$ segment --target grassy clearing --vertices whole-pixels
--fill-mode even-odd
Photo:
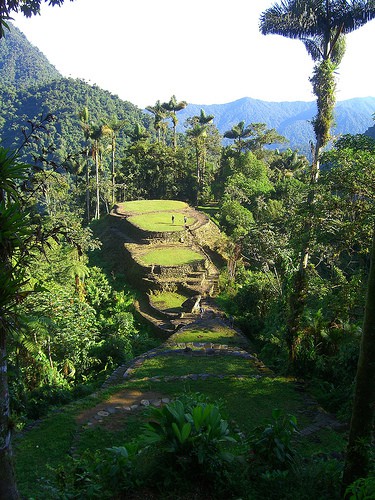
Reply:
[[[203,328],[196,328],[184,329],[183,331],[172,336],[171,340],[175,342],[208,342],[220,344],[241,346],[247,344],[246,340],[238,335],[235,330],[220,324],[216,321],[207,322],[207,326]]]
[[[184,202],[173,200],[139,200],[137,201],[129,201],[119,204],[120,210],[125,213],[139,213],[159,211],[176,211],[183,210],[188,208],[188,204]]]
[[[301,414],[304,404],[300,394],[295,390],[293,381],[284,377],[272,378],[265,377],[260,379],[251,378],[245,379],[236,379],[232,378],[220,379],[209,378],[205,380],[197,380],[161,382],[145,381],[139,380],[131,383],[132,388],[162,392],[172,398],[176,398],[183,393],[194,393],[198,392],[205,395],[213,401],[221,401],[225,417],[230,421],[234,421],[244,433],[249,433],[255,428],[271,418],[273,408],[279,408],[287,413],[296,415],[300,429],[306,426],[312,422],[307,416]]]
[[[150,301],[154,307],[164,311],[170,311],[179,310],[182,304],[188,297],[184,295],[180,294],[176,292],[163,292],[159,293],[150,295]]]
[[[269,421],[273,408],[279,408],[286,413],[296,415],[300,429],[312,423],[310,417],[304,413],[304,402],[300,393],[295,390],[293,381],[284,377],[274,378],[265,377],[261,379],[216,379],[161,382],[143,381],[126,382],[105,392],[106,397],[128,388],[132,390],[137,389],[144,392],[151,391],[175,398],[184,393],[202,393],[212,401],[220,401],[223,415],[231,424],[236,426],[249,437],[254,428]],[[53,414],[43,424],[28,432],[17,444],[15,449],[17,478],[22,496],[27,499],[37,498],[48,500],[49,496],[43,493],[44,478],[52,478],[54,474],[50,467],[56,467],[67,462],[67,455],[71,446],[76,426],[74,416],[79,413],[80,406],[75,405],[74,410],[68,410],[63,414]],[[110,446],[122,446],[141,433],[145,417],[143,410],[126,416],[123,427],[115,430],[109,426],[82,429],[77,450],[79,454],[87,450],[102,450]],[[306,438],[299,438],[298,450],[305,457],[321,453],[341,452],[346,444],[343,436],[327,429]],[[81,410],[95,404],[93,398],[81,401]],[[221,358],[214,360],[219,366]]]
[[[128,218],[128,221],[138,228],[148,231],[157,232],[176,232],[185,230],[184,215],[181,213],[176,213],[172,211],[167,212],[160,212],[144,213],[139,215],[135,215]],[[196,220],[192,217],[187,217],[187,225],[192,225]],[[174,222],[172,222],[172,214],[174,217]]]
[[[15,463],[18,486],[24,498],[49,498],[40,494],[42,486],[46,479],[51,479],[55,476],[51,468],[56,468],[65,463],[69,452],[73,436],[76,429],[76,425],[72,411],[67,410],[63,413],[55,414],[43,421],[41,425],[34,430],[28,432],[25,437],[18,441],[15,446]],[[37,491],[38,496],[34,496]]]
[[[122,428],[111,429],[99,426],[92,428],[88,427],[82,430],[77,448],[78,453],[82,453],[87,450],[94,451],[100,449],[104,449],[108,447],[122,445],[137,437],[140,433],[140,429],[143,423],[142,413],[136,413],[138,414],[125,415],[122,422]]]
[[[204,256],[198,252],[194,251],[187,247],[174,247],[159,247],[147,252],[142,253],[137,256],[140,261],[145,265],[152,265],[175,266],[193,263],[204,260]]]

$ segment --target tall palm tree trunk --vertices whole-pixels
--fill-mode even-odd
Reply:
[[[88,224],[90,221],[90,175],[89,154],[88,149],[87,147],[86,160],[86,208],[87,218]]]
[[[95,219],[99,219],[100,217],[100,197],[99,176],[99,146],[98,141],[96,141],[95,148],[95,164],[96,184],[96,204]]]
[[[111,173],[112,179],[112,207],[114,206],[115,202],[115,192],[116,180],[115,161],[115,157],[116,141],[115,136],[116,135],[112,134],[112,146],[111,144],[112,152],[112,169]]]
[[[314,68],[314,74],[311,79],[314,93],[317,97],[317,103],[318,111],[313,123],[316,139],[313,155],[310,178],[310,187],[307,199],[307,214],[303,230],[303,239],[298,270],[294,277],[292,291],[289,298],[289,311],[285,337],[288,349],[289,361],[289,368],[293,368],[295,362],[299,340],[298,332],[306,302],[308,287],[308,268],[314,223],[313,218],[315,198],[315,186],[319,179],[320,167],[320,157],[322,150],[329,140],[330,136],[330,130],[333,120],[333,112],[335,104],[335,85],[334,74],[335,64],[329,60],[324,60]]]

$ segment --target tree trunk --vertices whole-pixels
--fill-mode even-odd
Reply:
[[[357,479],[362,477],[366,477],[369,471],[375,408],[375,295],[375,229],[374,231],[372,245],[371,256],[372,256],[369,275],[364,320],[356,378],[355,393],[352,413],[346,461],[343,479],[343,490]]]
[[[308,289],[308,279],[307,270],[310,256],[311,236],[313,228],[313,211],[315,196],[315,190],[314,186],[318,180],[319,170],[320,138],[318,138],[313,161],[310,180],[310,189],[307,199],[307,205],[308,211],[303,231],[304,239],[302,245],[298,271],[294,275],[292,286],[292,291],[289,297],[289,310],[286,328],[285,338],[288,349],[288,356],[289,370],[293,371],[295,364],[297,349],[299,341],[299,332],[302,315],[305,307]]]
[[[301,251],[299,268],[293,280],[293,291],[290,296],[289,301],[289,312],[285,336],[289,353],[289,368],[293,369],[295,361],[298,342],[298,332],[305,305],[308,285],[307,268],[310,256],[311,239],[313,227],[313,223],[312,219],[315,200],[315,186],[319,179],[320,167],[320,156],[323,148],[327,143],[330,137],[330,130],[333,120],[333,113],[335,102],[335,85],[334,72],[335,66],[328,58],[314,68],[314,75],[311,79],[313,86],[313,91],[317,98],[317,103],[318,111],[316,116],[313,121],[314,130],[316,138],[316,143],[313,152],[313,157],[310,180],[310,190],[307,199],[307,205],[309,212],[304,228],[304,240]]]
[[[196,206],[198,206],[199,202],[200,187],[201,179],[200,162],[200,158],[198,146],[197,145],[195,149],[196,159],[196,166],[197,182],[196,201]]]
[[[96,180],[96,204],[95,219],[99,219],[100,217],[100,199],[99,178],[99,155],[98,146],[99,148],[98,142],[95,146],[95,160]]]
[[[89,224],[90,220],[90,174],[89,159],[89,155],[88,148],[87,146],[86,155],[86,203],[87,221]]]
[[[115,165],[115,157],[116,141],[114,133],[112,136],[112,209],[115,203],[115,182],[116,178]]]
[[[0,328],[0,472],[0,499],[9,500],[19,499],[19,495],[17,490],[13,466],[11,441],[10,418],[9,395],[8,387],[7,370],[6,341],[6,334],[4,330]]]

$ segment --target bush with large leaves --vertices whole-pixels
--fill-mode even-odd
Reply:
[[[141,439],[143,443],[154,448],[156,447],[162,455],[159,465],[157,474],[160,481],[160,473],[162,473],[162,484],[171,484],[176,481],[185,479],[193,474],[198,479],[208,481],[214,477],[218,479],[222,478],[227,465],[234,460],[234,455],[228,452],[225,445],[237,442],[230,433],[228,422],[222,418],[218,405],[204,401],[196,401],[183,398],[165,405],[161,408],[152,408],[149,412],[149,420],[145,425],[145,429]]]

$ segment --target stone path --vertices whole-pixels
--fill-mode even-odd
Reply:
[[[260,379],[264,377],[274,377],[273,372],[267,367],[253,354],[241,347],[209,342],[178,342],[179,331],[161,346],[138,356],[120,367],[110,376],[102,387],[106,388],[124,381],[133,382],[143,381],[158,382],[191,381],[214,379]],[[252,374],[239,374],[188,373],[181,375],[168,375],[139,378],[134,378],[137,371],[146,360],[154,358],[159,356],[184,357],[209,357],[230,356],[250,361],[256,368],[258,373]],[[304,390],[300,384],[296,383],[296,388],[303,396],[304,407],[299,411],[313,420],[309,426],[301,430],[301,436],[308,436],[326,428],[337,430],[342,430],[344,426],[317,404]],[[131,413],[151,405],[158,406],[169,402],[169,398],[163,397],[149,399],[145,397],[133,405],[119,405],[98,410],[93,419],[86,421],[85,425],[91,426],[99,422],[117,412]],[[246,340],[242,335],[240,331],[236,332],[245,344]],[[196,320],[197,326],[205,321]],[[191,325],[184,327],[181,331],[191,328]],[[218,321],[222,324],[222,320],[218,317]]]

